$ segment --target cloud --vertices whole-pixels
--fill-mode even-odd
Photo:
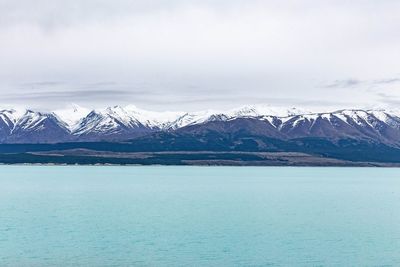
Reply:
[[[336,80],[321,87],[324,88],[352,88],[356,87],[358,88],[362,87],[372,89],[370,88],[375,88],[378,86],[392,85],[400,82],[400,78],[394,77],[396,78],[388,78],[373,80],[361,80],[350,78],[352,79]]]
[[[58,102],[62,100],[69,102],[84,101],[91,100],[94,96],[98,101],[109,100],[111,96],[114,99],[122,99],[128,96],[132,95],[132,92],[120,90],[110,89],[112,90],[89,90],[69,91],[49,91],[35,92],[19,94],[13,94],[3,95],[2,100],[6,102],[9,101],[27,102],[32,101],[39,101],[44,99],[50,102],[54,101]],[[144,93],[142,92],[136,92],[139,93]]]
[[[43,81],[41,82],[31,82],[23,83],[22,82],[21,87],[43,87],[54,86],[58,86],[66,83],[62,82],[56,81]]]
[[[380,96],[379,102],[385,104],[385,105],[389,105],[398,106],[400,103],[400,97],[396,96],[392,94],[380,93],[378,93],[379,98]]]
[[[400,78],[388,78],[386,79],[376,80],[372,83],[378,85],[385,84],[383,85],[387,84],[391,84],[398,83],[400,82]]]
[[[322,87],[329,88],[343,88],[354,87],[359,85],[363,83],[362,81],[355,79],[347,79],[343,80],[336,80],[333,82]]]
[[[11,104],[24,101],[30,105],[42,106],[61,105],[71,99],[94,105],[103,105],[106,100],[112,105],[121,101],[148,106],[162,106],[166,109],[175,109],[174,105],[187,105],[194,109],[239,105],[245,102],[263,99],[279,102],[281,98],[289,102],[288,96],[301,104],[311,100],[336,102],[339,106],[344,91],[348,88],[358,88],[346,91],[346,97],[356,104],[379,101],[379,96],[368,87],[395,86],[397,79],[380,79],[392,76],[398,70],[400,37],[397,33],[400,23],[398,19],[399,1],[383,0],[378,2],[370,0],[337,1],[249,0],[71,0],[0,0],[0,101]],[[40,93],[40,97],[32,96],[32,91]],[[338,90],[323,90],[327,88],[335,88]]]

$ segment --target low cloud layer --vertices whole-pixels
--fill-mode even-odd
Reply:
[[[329,105],[333,107],[359,106],[384,104],[379,93],[400,97],[399,67],[400,27],[400,2],[392,0],[319,1],[225,0],[145,0],[134,1],[76,0],[67,1],[55,0],[0,0],[0,105],[11,105],[15,104],[49,108],[75,102],[93,107],[129,103],[148,108],[165,109],[181,109],[223,108],[263,101],[273,105]]]

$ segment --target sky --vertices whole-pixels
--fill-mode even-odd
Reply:
[[[395,107],[400,105],[400,0],[327,0],[323,1],[307,0],[133,0],[0,0],[0,107],[21,106],[40,109],[53,109],[74,103],[91,108],[132,104],[142,108],[157,110],[182,110],[223,109],[252,104],[266,104],[274,106],[303,107],[310,109],[366,108],[375,107]]]

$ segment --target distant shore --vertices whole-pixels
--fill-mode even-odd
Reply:
[[[123,153],[125,152],[94,151],[82,149],[77,149],[73,150],[53,151],[14,153],[0,153],[0,164],[5,165],[34,165],[57,166],[85,165],[92,166],[143,166],[150,165],[211,166],[293,166],[316,167],[400,167],[400,163],[380,162],[351,161],[295,152],[234,152],[230,151],[224,152],[198,151],[149,152],[135,152]]]

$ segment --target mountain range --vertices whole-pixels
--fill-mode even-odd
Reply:
[[[124,107],[117,106],[96,110],[91,110],[74,105],[70,109],[45,112],[30,110],[5,109],[0,111],[0,143],[47,143],[101,141],[123,141],[162,132],[167,133],[186,133],[195,134],[209,132],[231,134],[239,132],[285,140],[297,138],[312,137],[324,138],[330,140],[337,140],[349,138],[383,143],[397,148],[400,144],[400,113],[391,110],[377,109],[362,110],[356,109],[348,109],[322,113],[316,113],[294,108],[274,108],[267,106],[247,106],[227,111],[215,111],[211,110],[195,112],[158,112],[142,110],[132,105]]]
[[[131,105],[125,107],[115,106],[102,109],[91,110],[75,105],[68,109],[45,112],[27,109],[4,109],[0,111],[0,152],[6,151],[10,145],[19,145],[18,151],[54,150],[65,149],[85,149],[120,152],[198,151],[296,152],[350,160],[400,162],[400,111],[385,109],[346,109],[329,112],[315,112],[294,108],[277,108],[264,105],[246,106],[226,111],[217,111],[211,110],[195,112],[159,112],[143,110]],[[34,149],[28,150],[32,145],[36,145]],[[37,145],[43,145],[39,149]]]

